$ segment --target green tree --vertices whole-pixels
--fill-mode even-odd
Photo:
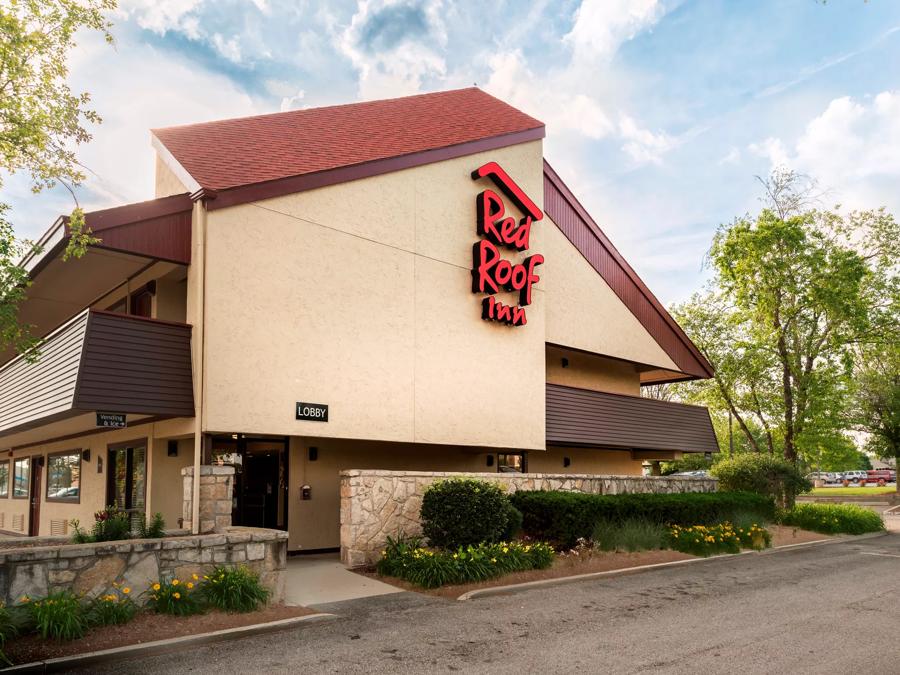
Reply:
[[[848,407],[854,352],[860,345],[898,339],[897,308],[898,288],[897,261],[900,257],[900,229],[892,216],[883,210],[843,213],[839,209],[821,210],[810,206],[811,190],[796,173],[780,171],[764,182],[767,204],[756,218],[742,217],[717,231],[709,255],[715,274],[715,294],[698,299],[691,311],[705,312],[717,342],[711,350],[713,365],[719,352],[725,352],[723,373],[716,376],[716,385],[729,407],[758,419],[771,452],[778,440],[785,458],[795,464],[804,448],[821,447],[823,437],[835,438],[841,432],[841,412]],[[753,444],[746,424],[740,424],[747,438]]]
[[[895,341],[869,345],[862,350],[854,385],[854,405],[851,412],[851,420],[856,428],[868,434],[867,449],[882,459],[894,458],[900,468],[900,343]],[[898,492],[900,492],[900,481],[898,481]]]
[[[73,189],[85,178],[78,160],[74,149],[92,138],[85,125],[100,123],[100,118],[89,106],[91,97],[86,93],[73,93],[66,82],[68,74],[67,56],[76,43],[76,33],[83,29],[100,31],[111,43],[110,24],[104,14],[115,8],[115,0],[8,0],[0,5],[0,188],[3,174],[26,173],[30,178],[34,193],[60,185],[72,194],[75,207],[68,220],[69,240],[63,258],[81,257],[88,246],[97,241],[86,226]],[[12,346],[18,351],[27,351],[36,345],[29,328],[18,323],[18,306],[25,297],[30,278],[18,264],[24,254],[37,250],[34,244],[18,239],[8,217],[9,205],[0,202],[0,350]]]

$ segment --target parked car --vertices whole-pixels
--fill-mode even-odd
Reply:
[[[844,472],[842,482],[847,483],[858,483],[868,478],[868,472],[864,470],[852,470]]]
[[[870,470],[866,472],[867,474],[866,478],[864,479],[866,483],[874,483],[880,486],[886,485],[887,483],[896,482],[896,472],[889,469],[881,469],[877,470]]]
[[[820,480],[827,484],[828,483],[833,483],[839,481],[835,473],[831,472],[812,472],[806,476],[808,480],[813,481]]]
[[[704,470],[697,470],[693,471],[678,472],[670,475],[673,476],[690,477],[708,477],[709,475],[708,471]]]

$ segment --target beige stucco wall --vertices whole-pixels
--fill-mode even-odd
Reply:
[[[528,473],[564,473],[638,476],[642,475],[642,462],[633,459],[630,451],[589,449],[585,448],[550,447],[546,452],[533,452],[528,455]],[[569,467],[564,467],[564,457],[571,459]]]
[[[535,142],[284,197],[208,213],[208,257],[206,288],[205,430],[209,430],[539,449],[544,447],[544,357],[543,292],[539,283],[528,311],[528,326],[516,329],[480,320],[480,296],[470,293],[471,248],[476,241],[475,198],[481,187],[470,179],[470,171],[488,160],[497,160],[538,203],[542,195],[542,144]],[[330,404],[329,423],[297,422],[293,413],[296,400]],[[534,229],[530,253],[543,251],[544,222]],[[502,294],[509,303],[514,294]]]
[[[289,477],[289,550],[333,548],[340,544],[340,471],[352,469],[373,469],[392,470],[490,472],[496,470],[487,466],[487,455],[493,453],[485,449],[414,444],[399,444],[315,438],[291,438]],[[549,473],[642,475],[642,462],[633,460],[629,451],[608,451],[571,448],[551,448],[546,451],[528,452],[528,472],[533,473]],[[304,484],[311,486],[311,500],[301,500],[301,488]],[[318,460],[309,461],[309,446],[317,447]],[[562,467],[565,455],[571,458],[570,467]]]
[[[546,308],[546,338],[547,342],[639,363],[677,370],[677,366],[645,329],[604,280],[557,227],[548,222],[545,227],[545,246],[544,284]]]
[[[190,429],[191,419],[174,419],[155,423],[139,425],[124,429],[111,430],[67,440],[53,441],[13,451],[10,461],[10,498],[0,498],[0,513],[4,514],[4,531],[27,533],[30,499],[12,499],[12,468],[14,460],[19,458],[41,456],[45,457],[41,483],[40,536],[50,536],[52,521],[64,522],[78,519],[84,529],[90,529],[94,520],[92,514],[105,507],[108,464],[107,450],[109,445],[138,439],[161,439],[181,434]],[[91,449],[91,461],[81,463],[81,496],[78,504],[47,501],[47,454],[63,451]],[[149,487],[147,496],[152,510],[163,512],[168,527],[177,527],[177,519],[181,511],[181,473],[173,483],[169,484],[170,468],[165,457],[159,458],[158,447],[152,458],[148,458]],[[168,490],[177,492],[178,502],[174,511],[167,504],[168,496],[161,499],[159,507],[153,505],[153,495]],[[17,514],[25,516],[23,530],[12,529],[12,517]],[[192,446],[187,445],[184,454],[180,451],[178,461],[192,462]],[[162,454],[165,455],[165,441],[156,440],[153,445],[162,446]],[[102,456],[102,471],[98,473],[98,460]],[[70,525],[67,533],[73,532]]]
[[[176,457],[168,457],[168,438],[158,438],[154,440],[151,461],[151,468],[148,495],[147,511],[151,514],[158,512],[162,514],[167,526],[171,528],[179,527],[178,519],[182,516],[183,486],[181,471],[184,467],[193,466],[193,458],[194,442],[192,437],[178,440],[178,453]]]
[[[166,165],[164,161],[157,154],[155,158],[155,197],[158,198],[184,193],[188,191],[184,185]]]
[[[630,363],[550,346],[548,346],[546,352],[546,381],[550,383],[591,390],[640,396],[640,376],[636,366]],[[568,359],[568,365],[563,367],[562,358]]]

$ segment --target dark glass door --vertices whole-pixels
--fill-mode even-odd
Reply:
[[[235,470],[232,519],[234,525],[287,530],[287,474],[288,468],[287,441],[283,439],[246,438],[238,436],[213,438],[211,463],[221,465],[233,466]]]
[[[134,518],[145,511],[146,483],[146,440],[142,440],[109,446],[108,457],[108,464],[107,505],[116,507],[131,514]]]

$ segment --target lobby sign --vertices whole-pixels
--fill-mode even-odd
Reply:
[[[303,402],[296,402],[296,419],[299,420],[323,422],[328,422],[328,404],[322,404]]]
[[[114,413],[96,412],[96,427],[109,428],[125,428],[127,424],[126,414]]]
[[[504,248],[517,252],[528,251],[532,224],[543,219],[543,213],[497,162],[488,162],[471,173],[473,180],[489,178],[495,185],[524,215],[517,224],[514,216],[507,214],[503,198],[494,190],[486,189],[476,196],[476,230],[481,239],[473,245],[472,288],[473,293],[488,294],[482,301],[482,318],[514,326],[527,325],[526,306],[532,303],[532,287],[541,280],[534,269],[545,261],[541,254],[530,255],[519,263],[514,263],[501,256],[500,249]],[[497,299],[495,293],[518,291],[517,305],[508,305]]]

